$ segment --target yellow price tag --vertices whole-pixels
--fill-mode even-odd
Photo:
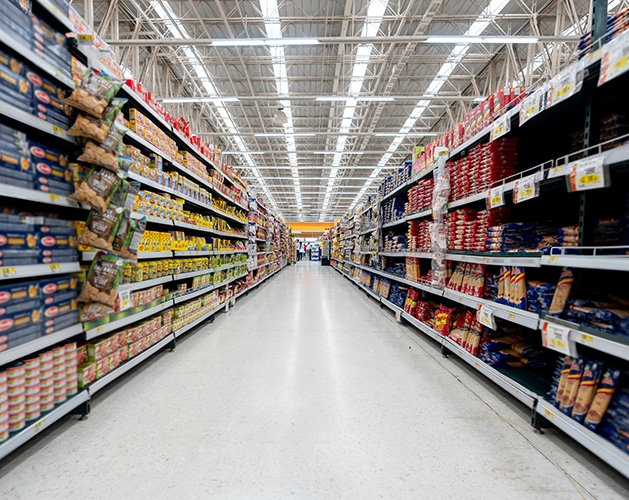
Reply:
[[[86,42],[92,42],[93,40],[93,34],[78,34],[77,36],[77,40],[79,41]]]
[[[61,135],[63,134],[63,131],[59,126],[53,125],[52,124],[51,128],[54,134]]]
[[[567,84],[558,91],[556,95],[557,98],[560,98],[572,91],[573,87],[573,85],[571,84]]]
[[[516,319],[516,315],[514,313],[510,312],[507,313],[507,318],[510,320],[514,320]]]
[[[625,68],[629,63],[629,55],[627,56],[622,57],[613,65],[612,70],[615,71],[619,71]]]
[[[95,332],[98,334],[102,333],[104,329],[104,327],[102,326],[100,326],[96,328]]]
[[[550,420],[554,419],[555,415],[553,412],[545,408],[544,408],[543,412],[545,416],[547,416]]]
[[[532,107],[531,105],[527,110],[526,108],[525,114],[528,116],[530,116],[536,113],[538,109],[538,107],[535,103]]]
[[[530,186],[522,191],[520,195],[522,198],[526,198],[532,196],[533,192],[533,190]]]
[[[16,269],[12,267],[3,267],[5,268],[0,268],[0,279],[5,278],[9,278],[16,275]]]
[[[601,181],[601,178],[599,174],[593,173],[594,174],[590,174],[582,176],[579,180],[579,184],[584,185],[589,185],[597,183]]]
[[[554,263],[559,261],[559,257],[555,255],[552,255],[548,257],[548,262],[550,262]]]
[[[498,136],[505,132],[505,126],[503,125],[501,125],[495,129],[494,134],[496,136]]]
[[[49,194],[48,195],[49,201],[54,202],[59,202],[60,200],[60,196],[56,194],[51,193]]]
[[[492,205],[494,205],[502,201],[502,196],[494,196],[491,200]]]
[[[583,342],[593,343],[594,341],[594,337],[590,335],[582,333],[580,335],[580,340]]]
[[[43,418],[33,425],[32,428],[33,431],[37,431],[38,430],[44,426],[46,422],[46,420],[47,419]]]
[[[60,264],[50,264],[49,267],[50,271],[53,272],[58,272],[61,268]]]
[[[552,347],[563,350],[567,350],[569,348],[568,347],[567,343],[560,339],[555,337],[549,339],[549,345]]]

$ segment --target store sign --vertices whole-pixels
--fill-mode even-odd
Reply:
[[[523,99],[520,105],[520,113],[519,122],[521,126],[524,123],[540,113],[546,108],[546,89],[540,89]]]
[[[571,329],[564,326],[546,321],[542,326],[542,342],[543,346],[561,353],[571,356],[577,356],[577,353],[575,343],[569,338]]]
[[[626,31],[610,42],[604,45],[602,50],[601,69],[598,84],[599,86],[613,79],[629,70],[629,32]]]
[[[505,204],[504,195],[504,185],[501,185],[490,189],[488,199],[488,204],[489,208],[494,208],[502,206]]]
[[[495,331],[497,327],[496,322],[494,315],[494,311],[485,305],[481,304],[477,311],[477,321],[483,325]]]
[[[511,117],[509,113],[506,113],[492,123],[490,137],[490,141],[497,139],[509,133],[511,126]]]
[[[570,191],[580,191],[603,188],[609,186],[609,179],[608,172],[604,165],[604,159],[602,156],[587,158],[570,163],[568,182]]]
[[[539,189],[538,176],[537,174],[533,174],[515,182],[513,194],[513,199],[515,204],[518,204],[528,200],[533,199],[539,196]]]

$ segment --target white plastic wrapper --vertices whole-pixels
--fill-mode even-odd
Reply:
[[[430,225],[431,249],[433,253],[432,264],[432,285],[438,288],[445,288],[446,268],[445,256],[447,249],[447,241],[444,220],[444,215],[446,211],[450,192],[450,188],[449,175],[446,166],[447,154],[448,150],[445,148],[437,148],[435,152],[436,164],[434,173],[435,177],[435,181],[433,195],[433,203],[432,207],[433,221]]]

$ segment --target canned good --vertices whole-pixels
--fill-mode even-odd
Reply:
[[[10,419],[13,415],[18,414],[24,412],[25,408],[25,402],[23,399],[22,401],[15,404],[13,404],[9,403],[9,417]]]
[[[54,403],[56,404],[60,404],[66,401],[67,399],[67,393],[65,388],[59,393],[55,393]]]
[[[53,409],[55,405],[54,400],[52,402],[48,403],[42,403],[41,406],[41,412],[45,412],[49,411]]]
[[[65,377],[66,372],[66,370],[67,372],[65,363],[60,365],[54,365],[53,373],[55,377],[59,375]]]
[[[34,385],[39,386],[40,382],[40,378],[39,374],[35,377],[27,377],[25,380],[25,387],[29,387],[34,386]]]
[[[24,363],[26,372],[27,371],[35,369],[39,369],[40,363],[40,359],[38,358],[31,358],[33,359],[25,360]]]
[[[68,384],[67,389],[67,396],[71,396],[75,395],[78,391],[78,382],[73,382],[72,384]]]
[[[8,392],[5,387],[5,390],[1,391],[0,392],[0,403],[5,402],[8,400]]]
[[[25,368],[24,366],[21,362],[20,364],[10,367],[6,370],[7,379],[7,383],[11,381],[11,379],[22,377],[24,377],[25,373]]]
[[[31,379],[39,378],[40,377],[40,373],[39,366],[38,368],[31,370],[27,370],[25,376],[26,380]]]
[[[48,363],[48,362],[52,363],[53,359],[53,355],[52,351],[49,351],[39,354],[40,364]]]
[[[42,382],[46,380],[52,380],[54,376],[54,371],[53,373],[52,367],[51,369],[46,371],[42,371],[40,374],[40,381]]]
[[[63,359],[65,356],[65,350],[63,346],[62,347],[58,347],[53,349],[52,352],[53,360]]]
[[[40,399],[40,395],[38,391],[36,394],[31,395],[27,395],[25,398],[25,405],[28,406],[34,404],[39,404]]]
[[[54,394],[54,386],[50,385],[50,386],[44,388],[40,388],[39,394],[40,396],[40,398],[47,396],[55,395]]]
[[[25,394],[24,393],[8,397],[8,402],[9,406],[11,406],[24,402],[25,398]]]
[[[51,371],[51,373],[54,367],[54,364],[52,360],[48,361],[50,362],[41,363],[40,366],[40,373]]]
[[[0,403],[0,418],[2,415],[2,414],[6,413],[8,414],[9,405],[7,400],[4,402]],[[1,422],[1,418],[0,419]]]
[[[5,371],[1,371],[3,372],[0,372],[0,385],[5,384],[6,384],[7,380],[7,375]]]
[[[25,386],[23,383],[22,385],[18,387],[8,388],[7,393],[10,401],[12,397],[20,396],[21,395],[23,396],[25,393]]]
[[[19,376],[13,377],[8,379],[7,384],[7,386],[9,389],[17,387],[24,386],[25,382],[26,379],[24,374]]]
[[[26,411],[25,414],[25,420],[28,422],[38,419],[41,415],[41,409],[38,404],[37,410],[32,411],[30,412]]]
[[[9,419],[9,431],[11,432],[15,432],[20,430],[24,428],[26,423],[25,412],[22,412],[20,416],[14,420]]]
[[[76,342],[72,342],[74,343],[69,343],[64,345],[64,349],[66,353],[70,352],[74,352],[77,350],[77,346]]]
[[[65,378],[58,380],[55,379],[53,383],[53,388],[56,390],[66,386],[67,382]]]

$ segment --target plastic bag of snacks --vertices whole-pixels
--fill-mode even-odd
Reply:
[[[94,70],[88,69],[83,76],[80,87],[74,89],[69,97],[63,100],[65,103],[81,110],[95,117],[100,118],[109,104],[123,84],[123,82],[104,74],[98,74]]]
[[[122,107],[128,101],[125,99],[117,99],[112,100],[111,104],[107,107],[103,116],[98,118],[84,113],[79,113],[73,126],[68,130],[68,134],[72,136],[84,137],[95,141],[102,144],[106,139],[115,120]]]
[[[118,207],[122,207],[129,211],[133,211],[134,205],[137,195],[140,191],[141,184],[136,181],[129,181],[125,179],[120,184],[118,188],[114,192],[111,197],[110,203]]]
[[[77,299],[79,302],[103,304],[112,308],[114,307],[117,294],[117,289],[122,273],[124,261],[113,255],[109,255],[99,252],[92,262],[87,274],[83,289]]]
[[[115,239],[113,243],[113,249],[116,254],[123,258],[137,261],[138,248],[146,228],[146,217],[139,220],[135,220],[130,217],[129,213],[125,211],[122,216]]]
[[[92,166],[88,171],[83,180],[78,182],[74,193],[68,196],[74,200],[88,205],[93,209],[102,212],[106,212],[112,194],[116,191],[122,181],[117,174],[103,167],[96,166]]]
[[[123,138],[128,129],[116,121],[111,128],[105,140],[100,144],[90,140],[85,144],[83,152],[78,158],[78,160],[102,166],[115,172],[119,172],[119,161],[118,157],[120,152]]]
[[[123,209],[114,206],[110,204],[107,210],[103,214],[93,210],[91,211],[85,226],[79,237],[79,244],[110,252],[113,250],[112,244],[117,231]]]

